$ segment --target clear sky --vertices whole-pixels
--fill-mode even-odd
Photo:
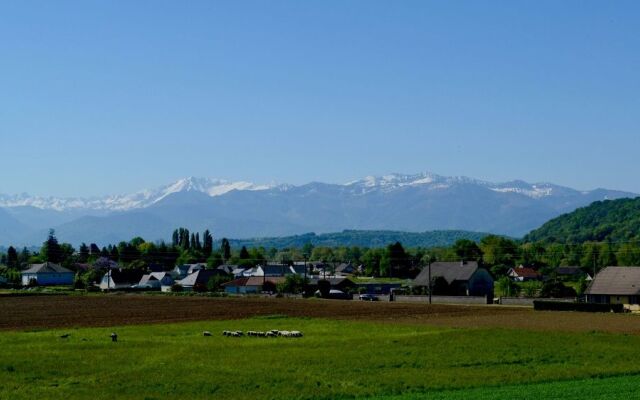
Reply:
[[[259,182],[304,183],[309,181],[344,182],[367,175],[431,171],[444,175],[463,175],[494,181],[522,179],[532,182],[547,181],[583,189],[600,187],[640,191],[640,1],[352,1],[112,1],[47,1],[0,2],[0,193],[76,196],[122,193],[164,184],[184,176],[204,176]]]

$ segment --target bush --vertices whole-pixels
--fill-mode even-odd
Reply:
[[[171,286],[171,292],[177,293],[181,292],[185,291],[184,290],[183,286],[177,283],[176,283]]]
[[[562,282],[555,282],[549,281],[545,282],[540,290],[540,296],[543,297],[559,298],[568,297],[576,297],[577,295],[576,291],[573,288],[565,286]]]
[[[622,304],[608,304],[586,303],[575,303],[534,300],[534,310],[543,311],[568,311],[591,312],[614,312],[618,313],[623,312],[624,308]]]

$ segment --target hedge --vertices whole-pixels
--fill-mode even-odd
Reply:
[[[620,313],[624,311],[623,304],[609,304],[587,303],[572,303],[564,302],[546,301],[536,300],[533,302],[534,306],[534,310],[543,311],[567,311],[590,312],[611,312]]]

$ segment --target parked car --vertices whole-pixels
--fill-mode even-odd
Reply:
[[[360,296],[359,294],[359,299],[363,301],[377,301],[380,299],[376,296],[371,294],[361,294]]]

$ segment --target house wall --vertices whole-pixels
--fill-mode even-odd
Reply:
[[[587,301],[591,303],[608,304],[640,304],[640,296],[628,296],[616,295],[594,294],[588,294],[587,297]]]
[[[37,283],[41,286],[52,285],[73,285],[74,275],[73,273],[40,273],[36,274],[26,273],[22,273],[22,285],[28,285],[31,279],[36,279]]]
[[[468,287],[468,296],[488,296],[493,297],[494,289],[494,281],[492,277],[487,270],[479,267],[469,280]]]

